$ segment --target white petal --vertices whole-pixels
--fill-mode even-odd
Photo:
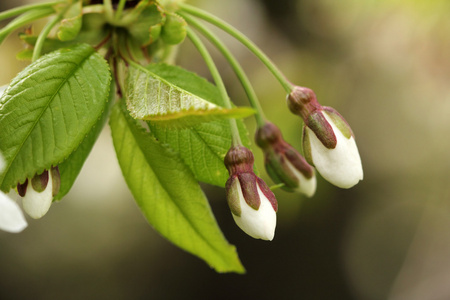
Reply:
[[[24,211],[31,217],[35,219],[38,219],[44,216],[48,211],[52,203],[53,198],[53,194],[52,179],[51,173],[49,170],[49,175],[48,184],[45,190],[40,193],[34,190],[31,184],[31,180],[27,181],[29,182],[25,196],[23,198],[22,203]]]
[[[326,180],[335,185],[342,188],[349,188],[355,185],[361,180],[363,179],[363,171],[360,157],[354,137],[347,139],[334,124],[325,111],[324,110],[323,114],[332,127],[338,143],[334,149],[329,149],[324,146],[312,131],[312,130],[307,127],[311,145],[311,154],[314,165],[318,171]]]
[[[9,231],[7,232],[16,233],[20,232],[27,227],[27,223],[23,214],[20,208],[17,203],[2,192],[0,192],[0,230]]]
[[[299,183],[299,187],[296,190],[297,192],[302,193],[308,197],[312,197],[314,194],[316,190],[316,179],[315,175],[308,179],[296,168],[287,160],[286,159],[286,164],[297,178]]]
[[[261,204],[258,210],[251,208],[245,201],[242,192],[240,184],[239,185],[239,195],[241,210],[241,216],[239,217],[232,214],[233,217],[237,225],[246,233],[256,239],[260,239],[267,240],[271,241],[274,237],[275,230],[276,224],[276,213],[273,208],[270,202],[257,185],[257,189],[261,200]]]

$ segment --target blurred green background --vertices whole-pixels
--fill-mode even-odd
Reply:
[[[223,189],[205,186],[214,213],[228,240],[236,245],[241,259],[247,270],[247,275],[217,274],[203,262],[177,248],[158,235],[145,221],[131,197],[122,178],[112,146],[109,128],[105,128],[72,191],[64,200],[53,205],[48,214],[39,221],[29,220],[29,227],[19,235],[0,232],[0,299],[370,299],[450,299],[450,18],[450,2],[446,0],[252,0],[208,1],[188,1],[216,14],[239,28],[262,48],[294,83],[312,88],[323,105],[333,106],[348,120],[356,136],[364,168],[364,180],[351,190],[340,190],[319,178],[317,195],[310,199],[280,191],[276,192],[279,203],[278,224],[274,241],[265,242],[249,238],[235,225],[227,206]],[[300,149],[301,125],[299,118],[289,113],[285,103],[285,93],[268,71],[244,48],[227,36],[223,36],[245,68],[259,96],[268,118],[280,126],[289,142]],[[15,53],[23,47],[14,33],[0,48],[0,85],[7,84],[27,63],[14,60]],[[246,105],[245,95],[233,73],[217,52],[213,51],[232,98],[236,103]],[[208,73],[192,45],[187,41],[180,47],[178,64],[207,77]],[[20,1],[1,0],[0,10],[19,5]],[[263,171],[261,151],[254,149],[259,168]],[[254,133],[254,121],[248,119],[249,131]]]

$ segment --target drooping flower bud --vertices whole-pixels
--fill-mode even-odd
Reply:
[[[295,87],[293,91],[287,96],[288,106],[292,112],[302,117],[304,121],[303,134],[303,151],[307,160],[311,165],[315,166],[318,171],[326,180],[335,185],[342,188],[349,188],[357,184],[363,177],[363,171],[360,157],[353,133],[350,127],[343,117],[335,110],[330,107],[324,107],[319,104],[313,91],[307,88],[299,87]]]
[[[276,183],[284,183],[283,189],[292,192],[300,192],[311,198],[314,194],[316,189],[316,179],[313,167],[308,164],[303,156],[302,156],[289,144],[283,139],[282,134],[278,127],[268,122],[257,130],[255,139],[258,146],[263,150],[265,158],[265,165],[267,172]]]
[[[46,170],[41,174],[37,174],[32,178],[27,180],[22,184],[18,184],[17,188],[19,195],[23,197],[22,204],[23,204],[23,208],[27,214],[36,219],[40,218],[46,214],[50,207],[54,196],[59,192],[60,182],[60,176],[58,167],[52,167],[50,171]]]
[[[253,169],[254,157],[250,150],[242,146],[237,146],[230,149],[225,158],[225,164],[229,172],[230,176],[226,184],[227,200],[234,219],[237,225],[246,233],[256,239],[273,240],[276,224],[277,201],[274,195],[265,182],[254,174]]]

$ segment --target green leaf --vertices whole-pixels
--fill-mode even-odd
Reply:
[[[37,37],[27,33],[19,33],[19,38],[27,44],[27,48],[18,53],[16,56],[19,59],[27,59],[31,60],[33,51],[33,47],[36,45]],[[72,42],[60,41],[59,39],[51,38],[45,38],[41,53],[46,54],[61,48],[66,48],[74,45]]]
[[[159,6],[154,3],[150,3],[142,11],[137,20],[128,26],[128,30],[130,34],[136,41],[139,45],[143,46],[147,46],[158,38],[161,30],[161,25],[164,20],[162,12],[159,7]],[[139,10],[139,7],[134,8]]]
[[[218,272],[234,272],[243,273],[244,269],[240,262],[234,247],[227,242],[217,224],[210,208],[208,202],[193,175],[176,153],[158,142],[153,136],[138,125],[137,121],[131,118],[125,109],[117,105],[113,109],[110,120],[113,140],[120,166],[126,181],[138,205],[150,224],[165,237],[179,247],[203,259]]]
[[[179,128],[186,128],[201,123],[219,119],[240,118],[246,117],[254,113],[253,109],[244,107],[238,108],[226,109],[215,104],[192,93],[169,81],[171,78],[162,78],[149,70],[139,65],[133,63],[129,65],[129,71],[126,90],[127,96],[127,107],[131,114],[135,119],[148,120],[158,122],[163,126]],[[181,68],[173,68],[174,72]],[[197,80],[198,83],[203,81]]]
[[[62,41],[69,41],[75,39],[79,32],[82,26],[82,1],[79,1],[72,4],[67,11],[64,16],[64,18],[61,22],[57,34],[58,38]]]
[[[152,132],[158,139],[164,143],[169,144],[171,148],[178,152],[199,181],[219,186],[224,186],[229,176],[223,161],[225,156],[231,145],[231,128],[228,120],[220,120],[201,124],[187,129],[179,130],[158,126],[158,122],[148,122]],[[181,68],[164,64],[153,64],[148,66],[149,70],[161,77],[165,78],[179,87],[199,96],[217,105],[224,105],[217,87],[200,77],[192,73]],[[246,128],[241,120],[237,120],[239,130],[242,142],[246,147],[250,147],[250,142]]]
[[[161,37],[164,42],[170,45],[175,45],[181,43],[185,38],[187,33],[186,32],[187,23],[182,17],[176,14],[172,13],[166,13],[166,19],[161,31]]]
[[[93,48],[87,45],[79,45],[71,48],[59,50],[42,57],[30,65],[17,75],[0,99],[0,150],[6,159],[6,167],[3,174],[0,174],[0,190],[7,191],[12,187],[37,173],[59,164],[70,155],[82,141],[97,121],[104,109],[104,105],[108,98],[111,77],[108,64]]]
[[[80,172],[86,159],[90,153],[108,118],[115,99],[115,82],[111,80],[109,98],[109,102],[105,103],[104,110],[101,116],[97,121],[93,128],[89,132],[75,151],[71,153],[69,157],[62,163],[58,166],[59,168],[61,180],[60,188],[58,193],[54,198],[54,200],[60,200],[69,192]]]

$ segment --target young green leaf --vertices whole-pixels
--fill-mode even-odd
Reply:
[[[154,3],[150,3],[142,11],[138,19],[127,27],[130,34],[136,41],[140,46],[146,46],[155,41],[159,36],[161,29],[161,25],[164,20],[162,12],[159,6]],[[139,10],[139,7],[134,8]]]
[[[244,269],[240,262],[234,247],[227,242],[217,224],[210,208],[208,202],[193,175],[177,154],[157,141],[153,136],[138,125],[137,121],[131,118],[125,108],[117,104],[113,109],[110,119],[113,141],[121,168],[126,181],[138,205],[150,224],[165,237],[181,248],[201,258],[219,272],[234,272],[243,273]]]
[[[67,159],[62,163],[58,165],[61,179],[59,192],[54,198],[54,200],[60,200],[69,192],[80,172],[86,159],[90,153],[108,118],[115,99],[115,82],[111,80],[110,88],[109,101],[105,105],[103,113],[94,126],[89,132],[75,151],[73,151]]]
[[[159,122],[148,122],[152,132],[158,139],[164,143],[169,144],[171,148],[178,152],[194,174],[197,180],[207,183],[224,187],[229,176],[223,161],[225,156],[231,145],[231,132],[230,125],[228,120],[219,120],[214,122],[203,123],[187,129],[177,130],[161,126],[158,126]],[[148,66],[150,71],[167,80],[187,91],[220,106],[225,105],[216,86],[204,79],[191,72],[185,70],[179,67],[163,64],[152,64]],[[241,120],[237,120],[238,127],[240,132],[241,139],[245,146],[250,147],[250,142],[247,130]]]
[[[80,31],[82,24],[82,1],[79,1],[72,4],[67,11],[64,16],[64,18],[61,22],[57,34],[58,38],[62,41],[66,41],[73,40],[77,36]]]
[[[131,115],[136,119],[147,120],[159,122],[161,126],[165,126],[179,128],[186,128],[201,123],[220,119],[239,118],[247,117],[255,112],[252,109],[243,107],[239,108],[225,109],[182,88],[171,82],[167,79],[159,76],[147,69],[139,65],[133,63],[129,65],[129,73],[126,81],[127,107]]]
[[[186,35],[186,30],[187,24],[185,20],[180,16],[176,14],[172,13],[166,13],[166,19],[161,31],[161,37],[164,42],[170,45],[175,45],[181,43],[185,39]]]
[[[103,110],[108,97],[111,78],[109,67],[105,60],[90,46],[82,44],[71,48],[58,50],[42,57],[27,67],[13,79],[8,89],[0,99],[0,150],[3,154],[6,161],[4,173],[0,174],[0,190],[7,191],[20,182],[33,175],[60,163],[69,156],[82,141],[97,121]]]

